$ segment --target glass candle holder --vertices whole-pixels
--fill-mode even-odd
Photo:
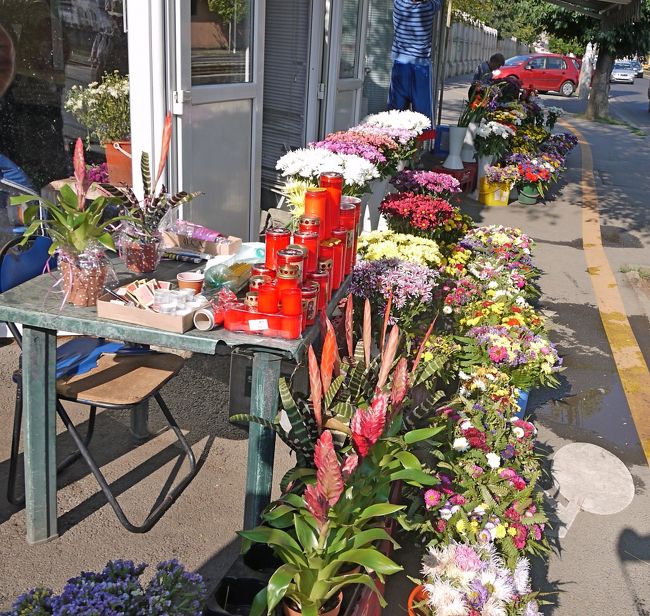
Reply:
[[[295,316],[302,315],[303,311],[302,304],[302,294],[300,289],[296,288],[280,289],[281,314],[288,316]]]
[[[348,250],[348,240],[349,234],[347,230],[343,227],[339,227],[332,230],[332,238],[340,240],[341,244],[341,260],[342,258],[341,267],[341,283],[345,279],[346,273],[345,269],[348,258],[348,252],[352,250],[352,245]]]
[[[303,308],[305,309],[306,317],[306,325],[309,326],[314,324],[318,313],[318,301],[319,285],[313,281],[307,283],[302,289],[302,298]]]
[[[258,308],[258,292],[253,291],[249,291],[246,295],[245,300],[245,304],[250,311],[256,311]]]
[[[251,267],[251,277],[254,276],[265,275],[271,278],[271,279],[275,278],[275,270],[267,267],[265,263],[254,263]]]
[[[259,287],[258,294],[258,309],[260,313],[269,314],[274,314],[278,312],[279,308],[279,290],[277,285],[270,282],[266,282]]]
[[[330,238],[322,242],[320,247],[321,255],[325,254],[325,255],[331,262],[331,283],[332,293],[334,293],[341,285],[343,278],[343,245],[340,239]],[[319,261],[319,270],[321,262],[324,265],[322,258]]]
[[[273,279],[267,275],[256,275],[250,277],[249,282],[249,291],[258,291],[261,286],[265,283],[269,282]]]
[[[320,238],[320,219],[316,217],[308,216],[304,215],[299,218],[298,226],[298,230],[302,232],[313,232],[317,233]]]
[[[340,221],[341,227],[347,231],[346,244],[346,257],[344,270],[346,275],[349,275],[356,259],[355,247],[356,235],[356,207],[353,203],[341,202],[340,209]]]
[[[355,259],[357,252],[357,245],[358,237],[362,231],[361,228],[362,202],[360,198],[351,196],[343,196],[341,200],[342,203],[349,203],[354,204],[355,208],[355,225],[354,248],[354,253]]]
[[[278,272],[285,266],[292,266],[298,269],[300,284],[301,285],[304,277],[305,255],[306,249],[302,246],[288,245],[287,247],[279,251],[278,251],[276,259]]]
[[[318,262],[318,271],[327,273],[329,277],[328,285],[329,289],[328,296],[328,302],[330,301],[334,293],[333,277],[334,255],[334,249],[332,244],[328,240],[321,242],[320,249],[320,254]]]
[[[289,230],[284,228],[271,228],[266,230],[265,237],[266,252],[265,261],[265,266],[270,269],[275,270],[277,267],[277,253],[288,246],[290,242],[291,234]]]
[[[285,289],[299,289],[299,285],[298,283],[299,279],[297,274],[293,275],[278,273],[276,280],[278,288],[281,294]]]
[[[321,271],[308,274],[308,283],[311,282],[318,284],[319,288],[318,300],[318,304],[317,308],[318,312],[325,309],[331,298],[329,280],[330,282],[330,276],[329,272],[319,272]]]
[[[293,242],[306,248],[307,250],[307,258],[305,262],[305,273],[310,273],[316,271],[317,267],[319,251],[319,237],[317,232],[307,231],[295,231],[293,237]]]
[[[325,172],[320,175],[319,182],[320,187],[325,188],[328,194],[327,203],[328,226],[330,231],[339,226],[339,209],[342,193],[344,179],[342,173],[332,172]]]
[[[305,216],[312,218],[318,218],[319,222],[319,237],[321,240],[329,237],[330,228],[329,221],[327,217],[327,204],[328,194],[326,188],[315,188],[306,190],[304,200],[304,210]]]

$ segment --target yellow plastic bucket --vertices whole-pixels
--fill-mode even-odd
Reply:
[[[507,206],[509,201],[510,188],[508,183],[493,183],[488,181],[486,177],[481,177],[479,183],[479,202],[487,206]]]

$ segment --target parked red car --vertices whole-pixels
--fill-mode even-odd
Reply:
[[[580,70],[580,64],[578,58],[554,54],[532,54],[512,57],[506,60],[505,65],[493,72],[493,78],[502,78],[514,75],[520,79],[524,88],[537,90],[541,93],[552,91],[558,92],[564,96],[571,96],[577,87]]]

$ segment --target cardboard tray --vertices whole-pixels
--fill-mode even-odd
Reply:
[[[177,333],[184,333],[194,327],[193,321],[194,311],[184,316],[157,313],[132,306],[128,306],[117,303],[111,303],[112,295],[106,294],[97,299],[97,315],[102,318],[131,323],[162,330]]]
[[[221,255],[233,255],[241,248],[242,244],[241,238],[234,236],[227,236],[228,241],[221,243],[195,239],[172,232],[168,231],[162,231],[163,243],[163,248],[178,248],[204,254],[212,255],[216,256]]]

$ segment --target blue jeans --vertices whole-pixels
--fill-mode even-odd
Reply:
[[[0,178],[4,178],[21,185],[29,189],[34,190],[32,182],[22,169],[7,157],[0,153]]]
[[[395,109],[404,110],[409,108],[426,116],[431,120],[433,119],[432,86],[432,69],[430,61],[422,63],[406,63],[394,61],[391,74],[391,79],[387,105],[388,109]]]

